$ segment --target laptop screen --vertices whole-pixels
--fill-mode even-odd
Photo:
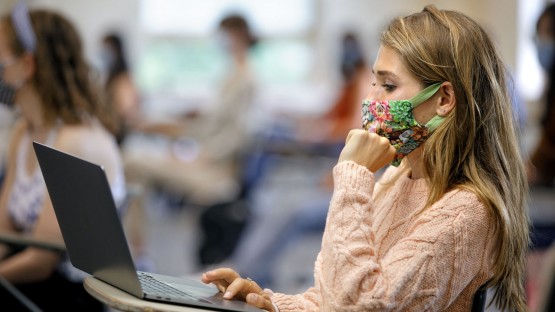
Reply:
[[[101,166],[84,160],[39,143],[33,141],[33,146],[53,205],[70,260],[73,266],[106,282],[133,294],[139,297],[143,295],[132,258],[106,175]]]

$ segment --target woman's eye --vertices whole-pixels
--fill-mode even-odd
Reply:
[[[388,92],[391,92],[395,90],[396,86],[391,84],[385,84],[381,86]]]

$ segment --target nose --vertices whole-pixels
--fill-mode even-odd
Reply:
[[[383,96],[383,94],[380,89],[377,85],[373,84],[372,86],[371,84],[370,90],[366,98],[368,100],[381,100]]]

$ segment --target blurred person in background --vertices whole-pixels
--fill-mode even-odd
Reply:
[[[102,61],[102,70],[105,74],[105,87],[107,92],[108,102],[114,109],[118,118],[117,122],[116,137],[118,144],[122,144],[127,133],[135,127],[141,118],[140,96],[129,67],[129,63],[126,56],[123,39],[120,35],[114,32],[106,34],[102,41],[102,51],[101,55]]]
[[[545,91],[545,103],[542,116],[540,123],[540,136],[539,141],[535,149],[531,155],[531,166],[529,169],[529,181],[535,186],[553,187],[553,183],[555,178],[555,4],[550,4],[544,10],[537,21],[536,28],[536,45],[540,64],[547,75],[547,83]]]
[[[125,183],[121,158],[114,137],[110,131],[113,119],[109,109],[99,98],[99,89],[92,82],[89,67],[85,61],[80,37],[73,25],[64,17],[52,11],[36,10],[29,12],[22,2],[9,14],[0,18],[0,92],[3,96],[1,101],[18,111],[19,116],[14,126],[9,144],[6,178],[0,193],[0,231],[25,234],[39,240],[64,242],[31,143],[36,141],[101,165],[106,169],[116,204],[122,203],[125,196]],[[82,284],[84,273],[73,267],[64,253],[31,247],[20,250],[12,250],[3,244],[0,249],[0,276],[14,285],[43,311],[103,311],[103,305],[87,293]],[[6,298],[0,298],[2,309],[13,312],[15,303]]]
[[[153,151],[137,148],[126,151],[125,155],[126,173],[130,181],[150,188],[157,187],[174,194],[182,195],[188,203],[204,206],[235,199],[240,190],[241,156],[249,145],[248,118],[255,99],[256,83],[249,64],[249,51],[255,45],[256,41],[245,18],[239,15],[229,15],[222,19],[218,28],[218,39],[229,59],[229,67],[218,88],[215,103],[191,119],[177,120],[173,123],[155,124],[143,123],[135,129],[139,132],[160,134],[170,139],[172,143],[165,148]]]
[[[361,117],[359,107],[360,102],[366,95],[370,81],[371,73],[368,68],[361,45],[356,35],[351,32],[347,32],[342,36],[340,46],[341,49],[339,67],[342,79],[340,91],[338,96],[331,106],[323,115],[312,118],[302,119],[297,122],[298,131],[298,139],[305,144],[318,144],[329,147],[331,156],[335,157],[338,156],[344,144],[344,140],[349,131],[360,126],[360,121]]]
[[[337,157],[344,144],[344,139],[349,130],[359,127],[361,116],[356,104],[366,96],[371,74],[364,57],[361,44],[354,32],[345,32],[340,39],[339,64],[341,79],[341,85],[336,96],[324,112],[313,116],[292,116],[286,113],[280,115],[273,126],[266,134],[266,150],[270,153],[274,152],[286,154],[307,153],[323,154],[332,157]]]
[[[138,262],[150,266],[144,243],[144,232],[145,212],[152,207],[180,209],[185,205],[200,207],[205,213],[210,207],[236,202],[243,193],[242,173],[245,154],[251,143],[248,121],[255,101],[257,85],[251,69],[250,54],[257,42],[246,19],[237,13],[222,17],[217,27],[216,40],[228,61],[226,71],[215,91],[214,102],[205,109],[195,113],[175,117],[173,121],[153,122],[143,118],[133,126],[129,142],[123,145],[125,169],[128,185],[133,187],[138,195],[130,204],[130,241]],[[161,200],[163,207],[155,204]]]
[[[264,290],[254,281],[226,268],[209,271],[202,276],[202,282],[215,284],[227,299],[235,298],[270,311],[469,311],[476,293],[483,286],[495,289],[494,301],[501,310],[527,311],[524,288],[526,253],[529,241],[526,203],[528,187],[524,164],[517,138],[514,116],[506,81],[506,71],[496,46],[482,26],[464,14],[428,5],[421,12],[393,19],[382,34],[380,48],[373,67],[374,74],[368,98],[362,102],[363,129],[351,130],[334,169],[334,192],[330,203],[320,251],[314,266],[314,286],[299,294],[291,295]],[[376,181],[374,173],[389,164],[386,172]]]
[[[528,168],[528,178],[533,192],[531,198],[531,211],[533,212],[531,242],[531,247],[527,263],[527,282],[526,287],[529,307],[534,310],[538,302],[538,295],[541,291],[540,284],[544,270],[547,249],[555,242],[555,220],[550,220],[549,216],[554,214],[542,210],[543,204],[538,200],[542,190],[553,189],[553,184],[555,177],[555,46],[555,4],[547,4],[537,20],[535,42],[537,50],[539,63],[545,72],[547,78],[543,97],[544,104],[539,126],[539,140],[531,153]],[[553,210],[553,204],[550,202],[548,209]]]

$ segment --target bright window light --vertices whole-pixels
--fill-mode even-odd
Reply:
[[[293,36],[307,32],[313,23],[314,0],[181,0],[140,0],[140,22],[147,34],[156,35],[206,36],[212,33],[220,19],[224,14],[232,12],[243,14],[253,26],[254,32],[262,36]]]
[[[262,83],[286,85],[296,84],[307,80],[313,65],[313,47],[310,36],[314,26],[316,0],[156,0],[140,0],[140,24],[145,35],[143,48],[137,67],[137,80],[142,89],[148,92],[183,93],[185,89],[206,87],[216,84],[225,70],[226,61],[223,57],[221,47],[217,46],[216,30],[218,23],[226,14],[233,13],[241,14],[248,20],[253,32],[260,40],[251,52],[251,61],[254,73]]]
[[[534,45],[533,38],[535,31],[536,21],[544,7],[544,1],[540,0],[520,0],[518,9],[519,31],[517,45],[517,55],[516,78],[520,93],[525,100],[537,100],[542,94],[544,86],[544,75],[538,61],[536,49]]]

